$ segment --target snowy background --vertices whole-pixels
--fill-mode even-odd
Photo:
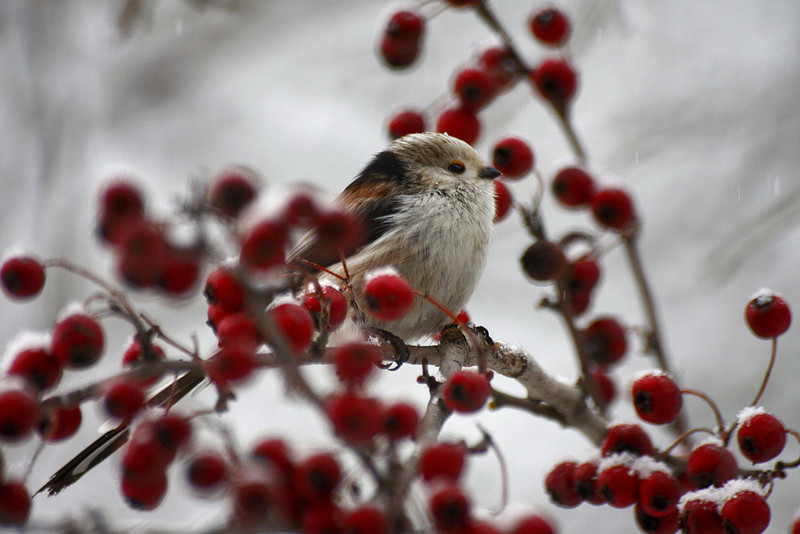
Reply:
[[[107,274],[110,257],[92,238],[96,194],[103,180],[119,172],[132,173],[149,194],[154,211],[168,212],[193,178],[204,177],[234,162],[257,168],[272,191],[303,180],[336,194],[385,143],[384,122],[400,105],[426,106],[448,90],[452,71],[493,38],[468,11],[446,10],[430,22],[421,63],[412,72],[399,74],[384,70],[375,54],[376,38],[396,3],[373,0],[278,0],[217,2],[203,9],[181,0],[150,0],[127,31],[117,25],[123,1],[5,0],[0,9],[0,251],[26,250],[43,257],[64,257]],[[575,22],[571,51],[582,78],[573,117],[601,180],[622,182],[633,191],[644,220],[643,256],[657,296],[676,375],[685,386],[705,390],[721,404],[728,420],[753,397],[768,359],[769,344],[751,336],[741,317],[750,294],[764,285],[779,291],[800,311],[797,263],[800,239],[800,3],[792,1],[664,2],[579,0],[562,3]],[[585,457],[592,449],[579,434],[510,410],[452,419],[445,428],[446,437],[476,439],[478,421],[491,432],[513,466],[509,483],[512,500],[556,516],[561,532],[583,532],[603,522],[605,532],[632,532],[632,511],[584,506],[568,511],[554,508],[543,493],[541,481],[551,465],[568,456]],[[474,321],[488,327],[494,338],[523,346],[549,371],[574,380],[575,364],[559,321],[546,312],[532,310],[545,291],[524,281],[516,260],[529,242],[515,216],[498,225],[487,270],[468,308]],[[143,515],[127,509],[116,489],[117,467],[113,460],[55,498],[36,497],[32,514],[38,526],[100,508],[113,526],[131,529],[142,523],[195,529],[218,522],[226,505],[187,497],[178,468],[172,468],[170,492],[159,510]],[[268,376],[243,390],[228,419],[243,447],[259,436],[276,433],[288,436],[302,453],[330,440],[326,425],[296,400],[279,406],[282,384]],[[476,148],[488,157],[493,141],[510,131],[532,141],[540,170],[547,178],[571,158],[564,139],[548,111],[522,83],[483,113],[484,133]],[[22,305],[0,299],[0,347],[25,329],[46,330],[63,306],[86,295],[89,288],[74,277],[52,275],[40,299]],[[781,339],[776,372],[762,402],[788,426],[800,429],[800,336],[796,327]],[[592,313],[615,313],[635,325],[642,317],[622,254],[613,251],[606,261],[603,286]],[[210,346],[200,299],[176,307],[146,295],[136,300],[184,340],[194,331]],[[68,457],[94,438],[102,417],[89,406],[78,437],[45,449],[30,477],[28,488],[35,491]],[[525,19],[537,3],[530,0],[495,1],[499,15],[531,62],[547,53],[527,37]],[[499,502],[500,482],[494,457],[474,459],[468,477],[476,503],[491,510]],[[102,366],[85,373],[67,373],[62,388],[77,387],[112,371],[128,334],[119,322],[108,321],[108,352]],[[773,492],[771,533],[785,533],[797,506],[798,473],[791,473]],[[423,404],[426,391],[414,382],[417,370],[407,368],[374,386],[390,398],[409,397]],[[585,215],[558,211],[547,201],[546,218],[553,233],[586,223]],[[31,444],[6,449],[8,472],[21,474],[30,457]],[[709,410],[691,398],[686,404],[696,425],[713,425]],[[623,387],[631,370],[649,367],[648,359],[634,355],[620,372]],[[512,184],[520,200],[531,197],[531,181]],[[618,417],[631,420],[631,409],[619,405]],[[792,442],[784,453],[790,460],[800,449]]]

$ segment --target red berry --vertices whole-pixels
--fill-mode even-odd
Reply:
[[[454,83],[454,91],[460,102],[463,109],[477,112],[487,106],[494,97],[496,93],[494,80],[488,71],[474,67],[466,67],[457,74]]]
[[[727,531],[739,534],[759,534],[765,531],[770,521],[770,509],[764,497],[753,491],[740,491],[725,502],[719,512]]]
[[[274,307],[268,313],[268,317],[281,336],[282,340],[286,343],[293,354],[300,355],[311,345],[315,329],[313,318],[306,308],[293,303],[284,303]]]
[[[121,238],[131,226],[141,223],[145,216],[145,204],[143,195],[138,187],[124,179],[112,182],[101,192],[99,216],[98,234],[104,241],[114,244],[119,244]]]
[[[145,478],[134,476],[123,475],[121,482],[121,489],[128,505],[137,510],[152,510],[158,507],[165,495],[167,490],[167,477],[164,470],[154,470],[151,475]]]
[[[653,516],[646,513],[638,502],[635,508],[634,514],[636,518],[637,524],[642,531],[649,534],[673,534],[679,530],[680,526],[680,514],[677,507],[673,507],[670,512],[662,516]]]
[[[533,152],[527,143],[521,139],[514,137],[507,137],[498,142],[495,146],[493,154],[493,166],[503,173],[507,179],[517,179],[529,173],[533,167],[534,163],[534,156]]]
[[[770,414],[753,409],[739,416],[737,438],[740,450],[747,459],[754,463],[766,462],[778,456],[782,451],[786,442],[786,429],[779,419]]]
[[[303,301],[303,305],[307,310],[313,314],[317,322],[327,326],[328,330],[335,330],[343,323],[347,316],[348,304],[346,299],[340,291],[331,286],[326,286],[322,288],[322,295],[312,292],[307,293]],[[323,316],[323,304],[328,312]]]
[[[231,489],[233,502],[233,514],[234,522],[248,531],[266,520],[274,504],[274,493],[267,481],[257,478],[243,478],[235,481]]]
[[[607,406],[615,399],[617,394],[616,390],[616,386],[614,382],[607,372],[605,368],[597,366],[591,372],[591,376],[597,385],[598,391],[600,395],[600,399],[599,399],[603,406]]]
[[[18,441],[30,434],[39,420],[40,408],[38,402],[26,392],[17,390],[7,390],[0,393],[0,441],[8,443]]]
[[[62,373],[62,367],[58,359],[45,347],[32,347],[23,350],[17,353],[7,371],[9,375],[15,375],[20,377],[26,381],[30,386],[38,391],[43,391],[52,387],[57,384],[61,377]]]
[[[472,413],[481,409],[485,404],[491,392],[491,388],[485,375],[472,370],[462,369],[450,376],[443,386],[442,397],[447,407],[451,410],[463,413]]]
[[[577,75],[568,62],[560,59],[550,59],[544,61],[530,73],[530,77],[541,95],[550,102],[558,113],[562,114],[566,112],[574,97],[577,89]]]
[[[224,346],[208,360],[207,369],[210,379],[215,383],[223,387],[227,387],[231,383],[237,383],[246,380],[250,376],[257,366],[258,362],[252,347],[243,346],[238,344],[234,344]]]
[[[121,419],[126,419],[131,417],[143,408],[145,403],[145,393],[141,381],[119,378],[112,381],[105,386],[104,402],[105,408],[109,415]]]
[[[562,46],[568,39],[571,31],[569,20],[565,14],[559,10],[554,8],[546,8],[540,10],[533,14],[529,20],[530,29],[535,38],[545,45],[552,46]]]
[[[197,454],[190,461],[187,467],[186,475],[189,482],[193,487],[203,490],[211,489],[217,486],[227,478],[228,472],[228,467],[226,462],[219,454],[211,452]]]
[[[677,417],[682,407],[682,395],[680,389],[670,377],[662,372],[650,372],[635,381],[632,388],[633,403],[639,417],[647,422],[660,425],[673,422]]]
[[[409,134],[416,133],[422,133],[426,131],[425,119],[421,112],[413,110],[405,110],[392,117],[388,125],[389,137],[394,140]]]
[[[547,282],[558,280],[564,273],[567,267],[567,260],[561,248],[557,243],[547,240],[538,240],[526,250],[521,259],[522,266],[525,273],[531,278],[536,281]]]
[[[0,526],[9,527],[15,527],[23,525],[27,522],[30,513],[31,501],[29,494],[22,483],[13,481],[5,481],[0,486]]]
[[[62,365],[71,369],[83,369],[92,365],[100,359],[105,345],[105,338],[98,322],[84,313],[75,313],[57,322],[53,332],[53,338],[50,350]]]
[[[615,319],[610,317],[601,317],[589,324],[584,331],[584,339],[587,356],[600,365],[609,365],[617,362],[624,356],[627,351],[627,344],[625,331],[621,324]]]
[[[791,312],[784,299],[768,290],[761,290],[748,304],[745,311],[745,317],[748,325],[756,336],[765,339],[775,338],[787,331],[791,323]]]
[[[362,226],[354,214],[339,210],[331,210],[318,214],[314,224],[314,231],[317,237],[317,243],[320,248],[319,253],[325,256],[330,256],[338,258],[342,255],[346,256],[352,253],[363,243],[364,235]]]
[[[594,180],[591,175],[579,168],[575,167],[566,167],[558,172],[554,178],[551,185],[552,191],[557,200],[565,207],[579,207],[586,206],[590,202],[595,190],[595,185]]]
[[[378,508],[370,505],[362,505],[360,507],[348,512],[344,518],[343,522],[344,530],[347,534],[383,534],[388,531],[388,521],[385,513]]]
[[[607,503],[616,508],[624,508],[635,504],[637,499],[639,482],[638,476],[632,468],[624,463],[621,463],[605,467],[600,466],[597,477],[597,492],[604,498]]]
[[[204,290],[204,295],[209,303],[220,308],[229,314],[237,312],[244,308],[244,293],[241,285],[237,277],[227,268],[221,267],[209,273]]]
[[[366,309],[372,315],[380,321],[395,321],[405,316],[411,309],[414,303],[414,291],[405,279],[397,273],[382,270],[367,275],[363,290]]]
[[[738,475],[738,468],[735,457],[729,450],[720,445],[708,443],[695,448],[689,456],[686,469],[686,474],[689,480],[695,488],[699,489],[711,486],[721,486]]]
[[[600,278],[601,272],[599,267],[595,258],[591,256],[587,256],[574,261],[568,265],[565,277],[565,284],[569,292],[589,292],[593,290]]]
[[[601,446],[601,453],[603,457],[618,453],[628,452],[635,455],[646,456],[652,456],[655,452],[652,442],[647,434],[639,425],[633,424],[618,424],[609,428],[605,438]]]
[[[380,430],[380,422],[381,408],[377,400],[371,398],[363,397],[351,392],[332,395],[325,401],[325,410],[336,434],[350,444],[361,445],[369,443]]]
[[[468,499],[461,489],[455,486],[445,486],[434,493],[430,499],[430,509],[435,525],[439,532],[463,532],[470,520],[470,503]]]
[[[75,434],[80,426],[82,419],[82,413],[79,405],[71,407],[64,407],[50,410],[40,419],[37,430],[43,441],[54,442],[61,441]]]
[[[546,519],[539,515],[528,515],[515,523],[515,525],[509,534],[555,534],[556,530]]]
[[[479,120],[473,112],[462,107],[448,108],[439,116],[436,126],[436,131],[440,133],[445,133],[462,140],[469,144],[473,144],[479,137],[481,126]]]
[[[153,435],[156,441],[167,454],[170,459],[174,458],[178,450],[188,444],[192,434],[192,428],[190,420],[172,411],[164,414],[151,421]]]
[[[301,496],[311,501],[323,501],[329,499],[341,480],[342,473],[338,462],[331,454],[321,453],[310,456],[299,463],[294,476],[294,487]]]
[[[245,236],[241,245],[240,258],[241,264],[249,269],[256,271],[263,271],[283,265],[285,261],[286,247],[288,243],[288,232],[286,227],[282,222],[270,220],[263,220],[251,229]]]
[[[185,296],[195,287],[200,276],[201,270],[200,261],[198,253],[191,249],[182,249],[173,247],[169,247],[164,262],[160,278],[158,280],[158,286],[166,295],[174,298]]]
[[[166,355],[161,347],[153,343],[149,343],[149,350],[145,353],[137,336],[130,344],[123,354],[122,361],[123,366],[130,369],[142,368],[146,369],[148,365],[166,359]],[[143,380],[144,385],[148,386],[153,384],[158,380],[159,376],[152,376]]]
[[[602,226],[609,229],[617,231],[624,231],[629,229],[636,221],[632,200],[625,190],[614,188],[608,188],[597,191],[592,197],[590,203],[595,220]]]
[[[331,355],[331,359],[335,367],[337,375],[342,382],[351,385],[362,384],[366,379],[375,369],[382,359],[382,353],[379,347],[369,343],[355,342],[351,342],[336,348]]]
[[[208,195],[208,202],[210,206],[225,215],[234,218],[239,216],[242,211],[257,195],[257,179],[254,172],[241,166],[223,171],[215,177],[210,185]]]
[[[427,483],[435,481],[444,481],[455,484],[461,476],[465,461],[465,450],[463,446],[455,443],[441,442],[437,442],[428,446],[422,451],[420,455],[418,468],[423,480]]]
[[[388,405],[384,410],[382,416],[382,425],[383,433],[392,440],[397,440],[408,437],[412,437],[416,432],[419,421],[419,415],[416,408],[410,404],[402,401]]]
[[[796,517],[793,522],[791,526],[791,530],[790,534],[800,534],[800,517]]]
[[[638,493],[638,503],[644,513],[654,517],[662,517],[670,514],[676,511],[678,501],[682,493],[682,489],[678,480],[668,473],[661,471],[655,471],[640,481]]]
[[[570,314],[576,317],[580,316],[587,311],[591,302],[592,293],[588,291],[572,290],[567,290],[564,295],[566,306]]]
[[[516,78],[519,71],[519,64],[507,48],[500,46],[495,46],[484,50],[480,56],[478,62],[492,77],[497,91],[503,90],[508,88]]]
[[[283,217],[289,224],[304,227],[310,227],[316,222],[319,212],[316,202],[310,193],[302,190],[294,193],[292,197],[286,202]]]
[[[253,318],[247,315],[242,312],[238,312],[227,316],[221,320],[217,326],[216,333],[220,347],[225,346],[237,345],[254,350],[261,344],[262,340],[258,326]]]
[[[577,506],[583,501],[583,497],[578,493],[575,480],[575,475],[578,463],[570,461],[566,461],[558,464],[549,472],[545,479],[545,488],[551,500],[560,507],[571,508]]]
[[[580,496],[582,500],[594,505],[606,503],[604,499],[597,491],[597,463],[593,461],[580,464],[574,469],[573,478],[573,490]]]
[[[266,438],[258,442],[253,448],[252,457],[256,460],[275,469],[280,473],[286,476],[291,476],[295,469],[290,450],[286,443],[282,440],[278,438]]]
[[[506,184],[502,180],[496,179],[493,182],[495,189],[495,213],[493,222],[497,223],[506,218],[506,217],[510,212],[513,202],[513,198],[511,193]]]
[[[148,222],[142,221],[137,224],[132,225],[122,234],[117,251],[117,273],[124,281],[135,288],[142,289],[153,287],[162,280],[169,253],[169,246],[161,229]]]
[[[405,10],[394,13],[388,23],[381,42],[381,54],[389,67],[399,69],[408,67],[415,61],[420,51],[422,38],[425,26],[425,18],[414,12]]]
[[[2,288],[10,298],[19,300],[32,298],[38,295],[41,291],[44,285],[46,277],[44,269],[41,263],[33,257],[27,256],[17,256],[5,260],[0,267],[0,281],[2,281]]]
[[[688,534],[726,534],[726,530],[723,524],[717,508],[717,503],[697,496],[682,503],[681,516],[681,524],[684,532]]]

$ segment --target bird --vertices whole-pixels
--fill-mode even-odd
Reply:
[[[306,275],[311,273],[323,278],[332,276],[339,281],[347,273],[357,301],[362,301],[365,280],[371,271],[384,267],[393,267],[415,289],[454,313],[462,309],[473,292],[486,262],[495,211],[493,180],[502,173],[486,163],[472,146],[457,138],[446,134],[428,132],[403,136],[375,155],[372,159],[338,197],[336,203],[360,222],[363,232],[361,243],[342,260],[340,252],[320,242],[319,233],[308,232],[287,255],[287,266]],[[53,495],[75,482],[91,469],[124,445],[129,437],[129,426],[122,425],[101,436],[56,472],[40,490]],[[394,322],[381,321],[366,315],[367,326],[407,342],[435,333],[452,321],[451,317],[426,299],[417,298],[408,314]],[[148,400],[148,407],[172,405],[206,379],[202,371],[194,368]]]
[[[320,265],[339,276],[346,274],[358,302],[362,302],[365,279],[368,273],[382,267],[393,267],[418,292],[431,298],[448,310],[458,314],[474,291],[485,264],[492,231],[495,208],[493,179],[501,175],[500,171],[487,164],[473,147],[458,138],[446,134],[429,132],[406,135],[396,140],[385,150],[375,155],[371,161],[337,198],[337,204],[357,218],[363,226],[365,236],[360,246],[346,257],[343,265],[337,252],[321,246],[315,233],[308,233],[288,255],[291,265]],[[453,319],[426,299],[416,298],[411,311],[399,320],[388,322],[366,316],[368,326],[394,335],[407,342],[437,332]]]

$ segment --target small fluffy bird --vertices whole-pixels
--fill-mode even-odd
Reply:
[[[416,289],[430,296],[454,313],[458,313],[472,294],[485,263],[495,212],[493,179],[502,173],[487,165],[470,145],[451,136],[434,133],[408,135],[393,142],[388,149],[378,154],[338,198],[340,205],[357,216],[363,225],[366,237],[359,248],[344,259],[358,300],[363,301],[364,276],[375,268],[392,266]],[[126,443],[130,429],[123,425],[104,434],[54,474],[40,490],[55,494],[76,481],[92,468]],[[384,323],[367,316],[371,326],[388,331],[406,342],[438,331],[451,320],[446,315],[424,299],[417,298],[411,311],[399,321]],[[288,258],[297,269],[306,268],[303,259],[342,275],[343,269],[338,253],[310,234],[301,240]],[[151,406],[176,402],[206,378],[202,372],[193,369],[149,400]]]
[[[358,301],[362,303],[365,275],[374,269],[386,266],[394,267],[414,288],[429,296],[457,315],[473,292],[485,264],[495,211],[493,179],[502,173],[488,165],[469,144],[445,134],[422,133],[408,135],[394,141],[385,151],[378,153],[337,199],[340,205],[357,216],[365,227],[365,242],[344,260]],[[411,311],[401,319],[391,322],[381,322],[368,316],[371,326],[385,330],[407,341],[436,332],[451,321],[442,311],[424,299],[417,298]],[[340,259],[309,233],[288,257],[297,266],[302,260],[323,266],[340,275],[344,274]]]

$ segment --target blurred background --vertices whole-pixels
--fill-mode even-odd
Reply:
[[[207,178],[230,164],[246,164],[261,173],[269,193],[306,181],[336,195],[386,143],[385,123],[394,112],[407,105],[423,108],[448,95],[454,71],[495,39],[469,10],[445,9],[429,21],[422,56],[410,72],[387,71],[376,54],[376,43],[390,13],[406,4],[369,0],[139,0],[6,0],[0,6],[0,249],[66,258],[110,277],[111,257],[93,237],[97,191],[107,178],[128,173],[146,190],[153,213],[169,214],[185,195],[192,180]],[[754,397],[767,363],[770,344],[751,335],[742,317],[749,296],[764,285],[778,291],[799,311],[800,179],[800,4],[790,0],[709,2],[572,0],[557,3],[571,16],[574,28],[569,50],[581,79],[573,120],[588,151],[590,166],[604,183],[620,182],[634,194],[644,226],[640,245],[657,300],[675,376],[686,387],[702,389],[719,402],[728,421]],[[511,467],[508,485],[512,502],[550,514],[564,533],[605,525],[604,532],[632,532],[632,511],[585,505],[573,510],[556,509],[544,494],[542,480],[557,461],[591,455],[592,446],[577,432],[510,410],[450,418],[444,436],[477,441],[479,423],[493,435]],[[486,326],[495,339],[522,346],[547,370],[572,382],[577,376],[572,349],[557,317],[534,307],[548,290],[527,282],[517,260],[530,242],[517,216],[498,223],[487,269],[468,309],[473,321]],[[55,498],[35,497],[32,524],[39,529],[98,510],[113,528],[138,530],[144,526],[191,531],[221,523],[227,503],[193,498],[174,466],[167,498],[156,512],[138,513],[127,508],[117,490],[119,467],[113,459]],[[332,442],[327,424],[295,398],[286,400],[280,379],[268,373],[243,389],[224,421],[242,448],[263,435],[284,435],[302,454]],[[519,84],[482,113],[483,132],[475,147],[488,158],[494,142],[509,132],[530,140],[545,178],[574,160],[553,116],[526,84]],[[25,330],[46,331],[62,308],[93,290],[81,280],[57,272],[37,300],[19,305],[0,298],[0,348]],[[799,428],[800,331],[796,327],[780,339],[777,368],[761,403],[790,427]],[[602,287],[589,315],[615,314],[631,325],[641,324],[642,313],[622,251],[612,250],[606,258]],[[214,347],[201,297],[175,304],[147,294],[134,299],[178,339],[197,334],[203,347]],[[28,489],[35,492],[64,461],[95,438],[103,416],[89,404],[77,437],[44,449],[29,478]],[[548,55],[527,33],[527,16],[542,4],[529,0],[494,1],[497,13],[531,64]],[[467,480],[475,502],[488,511],[498,508],[502,484],[496,460],[490,455],[473,459]],[[114,372],[129,333],[120,321],[105,321],[109,337],[103,364],[84,373],[67,373],[59,391],[81,386]],[[771,533],[785,532],[796,510],[799,473],[791,473],[773,491]],[[427,391],[414,380],[420,370],[405,368],[372,386],[388,398],[409,398],[423,407]],[[615,374],[622,398],[612,411],[617,420],[634,419],[625,392],[631,372],[654,365],[635,342],[631,356]],[[554,235],[593,224],[584,213],[565,212],[545,198],[545,220]],[[34,448],[31,441],[5,449],[7,471],[22,476]],[[714,425],[709,409],[690,398],[685,405],[696,426]],[[531,199],[536,186],[531,179],[510,185],[519,201]],[[214,396],[205,391],[188,402],[205,407]],[[313,375],[323,389],[332,375],[318,369]],[[664,447],[670,438],[653,428],[653,437]],[[800,453],[795,442],[783,453],[790,460]],[[511,392],[520,392],[513,383],[497,382]]]

